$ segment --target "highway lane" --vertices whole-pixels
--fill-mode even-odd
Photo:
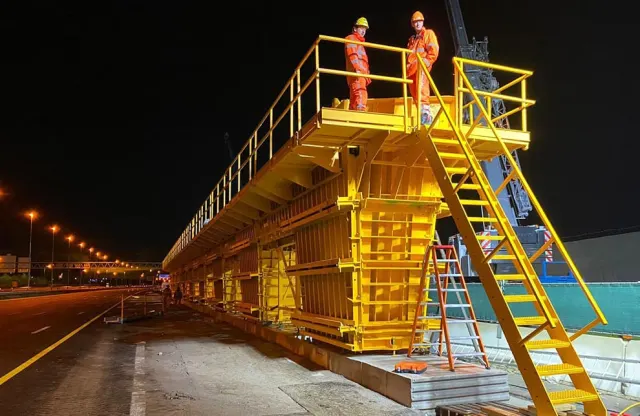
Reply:
[[[0,377],[12,370],[27,360],[59,340],[71,332],[118,302],[122,295],[126,296],[135,293],[135,289],[128,289],[118,290],[107,290],[15,299],[0,301],[0,368]]]

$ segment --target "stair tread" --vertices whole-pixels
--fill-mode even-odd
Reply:
[[[463,205],[483,206],[485,206],[489,205],[488,201],[484,200],[472,199],[461,199],[460,202]]]
[[[511,303],[524,302],[537,302],[537,298],[533,295],[525,294],[518,294],[516,295],[505,295],[504,297],[506,301]]]
[[[525,280],[525,276],[522,274],[503,274],[499,275],[495,275],[496,280],[500,281],[507,280],[521,280],[519,281]]]
[[[480,185],[475,184],[471,183],[465,183],[460,186],[460,189],[469,190],[479,190],[481,189]],[[454,183],[452,182],[454,189],[458,186],[458,183]]]
[[[547,322],[546,318],[543,316],[533,316],[531,317],[521,317],[513,318],[517,325],[539,325],[543,324]]]
[[[461,153],[441,152],[439,152],[440,157],[444,159],[466,159],[466,155]]]
[[[595,393],[591,393],[583,390],[577,389],[572,390],[563,390],[551,392],[549,393],[549,397],[554,405],[563,404],[585,402],[599,400],[599,396]]]
[[[536,368],[540,376],[564,375],[565,374],[574,374],[581,373],[585,371],[583,367],[570,364],[566,363],[559,363],[557,364],[549,364],[537,365]]]
[[[536,349],[546,349],[565,348],[570,346],[572,344],[568,341],[566,341],[551,339],[544,340],[534,340],[526,342],[525,345],[528,349],[532,350]]]

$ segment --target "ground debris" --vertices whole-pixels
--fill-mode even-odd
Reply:
[[[196,399],[192,396],[188,394],[180,392],[173,392],[171,393],[165,393],[164,396],[167,400],[176,400],[185,399],[194,400]]]

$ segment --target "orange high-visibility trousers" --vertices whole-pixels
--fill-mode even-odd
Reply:
[[[349,85],[350,95],[350,102],[349,109],[352,110],[362,111],[366,111],[367,105],[368,96],[367,87],[368,83],[366,78],[362,78],[348,77],[347,81]]]
[[[423,71],[420,70],[421,74],[420,79],[420,104],[425,105],[429,104],[430,87],[426,76]],[[417,77],[418,71],[412,76],[410,78],[414,83],[409,84],[410,93],[416,103],[417,103]]]

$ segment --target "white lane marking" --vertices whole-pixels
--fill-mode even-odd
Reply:
[[[47,327],[44,327],[35,331],[31,332],[31,334],[36,334],[40,332],[44,331],[50,328],[50,326],[45,326]]]
[[[80,315],[84,314],[84,310],[83,312],[80,312],[76,315]]]
[[[132,395],[131,393],[130,412],[130,416],[145,416],[146,412],[146,400],[143,380],[144,374],[145,343],[141,343],[136,346],[134,373]]]
[[[36,316],[41,315],[47,313],[45,312],[41,312],[33,315],[31,316]]]

